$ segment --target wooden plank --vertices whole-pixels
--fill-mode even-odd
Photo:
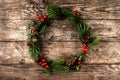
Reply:
[[[105,4],[104,5],[108,3],[110,4],[111,2],[111,4],[114,3],[119,3],[119,0],[106,0],[108,1],[104,0],[90,0],[92,1],[86,0],[70,0],[72,1],[68,0],[45,0],[47,1],[43,1],[45,2],[59,4],[75,4],[73,3],[78,4],[76,3],[81,4],[87,4],[87,5],[91,3],[92,5],[92,3],[95,4],[99,4],[97,5],[101,4]]]
[[[120,69],[116,70],[116,69],[112,69],[109,65],[100,65],[98,66],[98,65],[83,65],[83,67],[81,68],[81,71],[78,72],[69,72],[69,73],[65,73],[65,72],[55,72],[51,74],[50,75],[46,74],[43,72],[44,71],[39,69],[39,67],[36,64],[26,64],[24,65],[22,64],[22,65],[0,65],[0,78],[1,80],[16,80],[17,79],[17,80],[33,80],[33,79],[36,79],[36,80],[53,80],[53,79],[66,80],[66,79],[69,79],[69,80],[95,80],[96,79],[97,80],[97,79],[108,80],[109,79],[109,80],[119,80],[120,77],[119,77],[119,71],[118,71]],[[119,65],[111,65],[111,66],[117,66],[118,67]],[[112,70],[109,70],[109,69],[112,69]],[[114,70],[113,72],[112,70]],[[110,77],[112,77],[111,79]]]
[[[0,42],[0,64],[11,64],[15,63],[13,64],[24,63],[33,63],[33,62],[32,58],[31,60],[28,52],[28,48],[25,42]],[[90,53],[86,59],[86,63],[120,63],[120,53],[119,55],[120,49],[119,50],[120,46],[120,42],[99,42],[101,43],[94,47],[93,46],[93,50]],[[58,58],[62,56],[58,56],[61,55],[64,57],[81,52],[81,44],[78,42],[43,42],[43,48],[41,48],[42,52],[49,58],[52,58],[53,60],[60,59]]]
[[[28,4],[27,0],[4,0],[0,1],[0,9],[9,9],[22,8],[27,6]]]
[[[13,31],[17,30],[24,31],[26,30],[26,24],[32,20],[0,20],[0,30],[4,31],[7,30],[15,30]]]
[[[45,8],[45,4],[40,0],[3,0],[1,1],[0,2],[0,9],[11,9],[24,8],[34,7]]]
[[[81,14],[80,18],[81,16],[84,19],[120,19],[120,10],[119,5],[120,7],[120,1],[117,0],[113,1],[105,1],[104,3],[104,0],[100,1],[96,0],[98,1],[85,1],[81,0],[83,1],[77,4],[58,4],[63,7],[68,7],[73,9],[77,9]],[[21,4],[17,5],[19,3],[17,3],[13,5],[7,4],[9,5],[5,4],[0,4],[2,5],[6,7],[7,8],[1,8],[0,11],[0,19],[34,19],[37,13],[43,12],[43,14],[46,10],[45,9],[47,5],[44,4],[44,1],[39,3],[42,5],[40,5],[36,2],[38,1],[33,1],[33,3],[32,5],[29,1],[23,2],[25,1],[21,2],[23,1],[19,2],[22,4],[20,5]],[[14,14],[15,16],[12,15]],[[58,2],[60,2],[59,0]],[[62,0],[61,2],[63,2]],[[45,3],[47,3],[46,1]],[[21,16],[22,14],[22,18]]]
[[[108,4],[106,0],[106,2],[102,2],[102,3],[99,1],[98,1],[95,3],[90,1],[89,4],[87,1],[87,3],[73,4],[68,4],[70,5],[67,4],[63,5],[61,4],[62,7],[65,7],[74,9],[78,10],[79,13],[80,11],[81,16],[79,16],[83,19],[120,19],[120,14],[119,16],[120,10],[119,5],[120,7],[120,1],[116,1],[115,3],[115,1],[111,2],[108,1]]]
[[[80,17],[84,19],[120,19],[120,14],[119,16],[120,8],[119,10],[120,2],[119,0],[113,0],[115,1],[111,0],[113,1],[98,0],[87,1],[89,0],[85,1],[87,0],[76,0],[79,2],[74,1],[70,1],[66,0],[67,1],[53,0],[55,1],[51,0],[53,1],[49,1],[56,4],[59,4],[60,6],[69,8],[78,10],[78,13],[79,11],[81,15]],[[67,3],[71,3],[74,2],[72,3],[77,2],[74,4],[69,4]],[[66,3],[68,4],[63,4]]]
[[[13,3],[18,3],[22,0],[0,0],[0,4],[6,3],[4,4],[8,3],[10,4]]]
[[[13,64],[17,63],[15,64],[20,63],[33,62],[31,58],[30,60],[30,57],[28,53],[28,47],[27,47],[25,42],[0,42],[0,63],[3,64],[8,64],[13,63]]]
[[[24,40],[25,41],[27,37],[27,35],[25,31],[15,30],[11,30],[1,31],[0,29],[1,33],[1,36],[0,34],[1,41],[23,41]]]
[[[101,43],[96,46],[92,48],[94,49],[90,52],[90,53],[86,59],[86,63],[112,63],[119,62],[119,56],[120,58],[119,54],[120,50],[119,51],[120,42],[99,42]],[[46,57],[47,56],[49,58],[55,60],[60,58],[58,57],[64,58],[64,56],[68,56],[72,54],[73,53],[74,53],[73,55],[78,53],[81,52],[81,46],[79,42],[54,42],[50,43],[52,42],[49,43],[45,42],[44,47],[46,48],[43,48],[43,51]]]
[[[74,4],[68,5],[69,4],[63,5],[59,5],[62,7],[70,8],[78,10],[78,13],[79,11],[81,15],[79,16],[83,19],[91,19],[89,20],[94,19],[100,20],[111,19],[120,19],[120,14],[119,16],[120,12],[120,9],[119,8],[120,4],[112,5],[112,2],[111,5],[105,6],[108,4],[105,5],[101,4],[103,5],[98,5],[98,2],[95,6],[94,4],[88,5],[84,4],[72,5]],[[22,12],[23,14],[24,18],[23,16],[23,19],[34,19],[34,16],[24,16],[24,15],[28,15],[32,13],[29,11],[33,11],[32,10],[30,7],[28,12],[27,10],[26,13]],[[46,10],[44,9],[41,11],[44,13],[46,13]],[[33,13],[32,15],[34,15]]]
[[[72,23],[71,23],[64,21],[52,21],[51,24],[48,29],[48,33],[46,35],[42,36],[43,41],[52,41],[50,42],[55,41],[78,41],[77,34],[75,31],[75,27],[73,26],[76,26]],[[92,28],[92,32],[97,34],[99,38],[103,41],[119,41],[120,39],[120,29],[119,24],[120,26],[120,20],[85,20],[86,23],[90,24],[90,25]],[[0,20],[0,27],[1,25],[0,30],[0,41],[25,41],[27,37],[26,26],[25,26],[29,20]]]

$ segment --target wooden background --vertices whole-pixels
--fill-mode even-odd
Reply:
[[[0,0],[0,80],[56,80],[54,79],[61,80],[120,80],[120,0],[66,0]],[[69,7],[72,9],[77,9],[81,14],[81,16],[85,22],[91,25],[92,29],[93,32],[97,34],[100,38],[101,39],[100,44],[94,47],[92,52],[91,53],[88,57],[85,63],[82,67],[81,71],[77,72],[62,73],[54,72],[54,73],[50,75],[46,75],[40,66],[35,63],[31,60],[29,55],[28,52],[28,48],[26,45],[25,41],[27,36],[26,35],[26,29],[25,24],[36,17],[37,12],[40,12],[45,13],[46,9],[45,9],[47,5],[53,3],[54,3],[59,5],[63,7]],[[52,53],[48,56],[51,57],[53,52],[56,56],[64,53],[66,54],[80,51],[80,42],[77,40],[75,31],[73,29],[74,26],[63,21],[57,22],[58,21],[54,21],[52,22],[53,26],[49,29],[49,33],[50,34],[43,36],[44,40],[44,46],[43,50],[46,54],[50,53]]]

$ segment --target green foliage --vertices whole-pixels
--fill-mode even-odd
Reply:
[[[90,36],[90,26],[89,25],[82,22],[78,24],[76,28],[76,29],[78,33],[78,38],[82,41],[80,42],[84,43],[84,36]]]
[[[26,24],[26,29],[29,30],[30,28],[34,23],[32,22],[30,22]]]
[[[43,68],[45,72],[45,73],[50,74],[51,70],[50,72],[50,69]]]
[[[91,39],[89,43],[88,42],[88,47],[90,47],[99,43],[100,40],[99,39],[96,34],[90,34]]]
[[[68,67],[64,65],[64,60],[60,60],[52,62],[50,66],[51,66],[53,72],[54,71],[64,71],[68,70]]]
[[[73,16],[73,14],[70,10],[63,8],[61,10],[62,15],[66,16],[67,17]]]
[[[47,8],[47,10],[48,18],[52,19],[56,19],[61,17],[61,8],[59,6],[55,5],[49,5]]]
[[[42,54],[40,52],[40,47],[39,42],[36,42],[36,43],[30,46],[29,47],[30,52],[29,50],[31,58],[33,58],[34,60],[34,58],[42,56]]]
[[[42,29],[41,29],[39,33],[43,34],[46,33],[47,26],[45,24]]]

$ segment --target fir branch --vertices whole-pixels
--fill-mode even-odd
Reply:
[[[55,5],[49,5],[47,8],[47,12],[48,18],[52,19],[56,19],[61,17],[61,8],[59,6]]]

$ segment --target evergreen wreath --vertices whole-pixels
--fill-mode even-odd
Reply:
[[[87,57],[87,55],[91,49],[91,47],[99,42],[99,40],[95,34],[91,33],[91,29],[89,25],[85,23],[80,19],[79,14],[77,10],[69,10],[65,8],[60,7],[56,5],[49,5],[47,8],[47,15],[39,14],[38,15],[36,19],[32,21],[27,24],[27,31],[28,33],[27,44],[29,47],[30,54],[33,59],[40,65],[42,66],[46,73],[49,73],[55,71],[63,71],[76,70],[80,70],[81,66],[84,62],[86,57]],[[50,23],[49,21],[52,20],[63,19],[63,18],[73,22],[76,23],[76,29],[77,35],[82,44],[82,49],[79,53],[79,55],[77,55],[71,58],[58,60],[57,61],[53,61],[45,58],[40,50],[40,35],[42,35],[46,33],[47,31],[47,29]]]

